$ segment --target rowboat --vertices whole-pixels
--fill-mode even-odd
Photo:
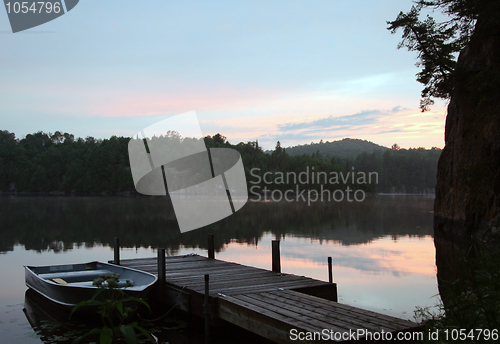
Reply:
[[[68,322],[69,309],[59,307],[45,297],[28,287],[25,294],[25,299],[23,311],[29,323],[43,343],[55,343],[54,338],[67,338],[80,336],[85,334],[89,328],[102,326],[100,317],[89,317],[87,313],[75,313],[72,318],[75,322]],[[157,337],[153,334],[149,333],[151,337],[157,343],[159,342]],[[82,323],[88,327],[81,327]]]
[[[39,266],[24,266],[25,270],[25,282],[28,287],[52,301],[61,306],[68,307],[72,307],[81,302],[91,299],[98,287],[92,282],[105,274],[118,274],[118,288],[124,290],[128,296],[133,296],[139,298],[145,298],[157,280],[156,276],[152,274],[134,269],[112,264],[95,261],[87,263],[63,265]]]

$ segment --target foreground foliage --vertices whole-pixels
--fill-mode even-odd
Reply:
[[[456,342],[457,338],[466,343],[496,342],[500,337],[499,333],[500,327],[500,267],[498,263],[500,256],[500,250],[486,249],[475,242],[460,260],[461,267],[463,271],[463,277],[452,281],[448,281],[440,288],[442,299],[439,312],[433,312],[426,308],[416,308],[415,317],[425,322],[426,326],[426,333],[438,331],[440,343]],[[453,332],[455,338],[451,337]]]
[[[94,280],[94,285],[98,286],[97,291],[90,300],[84,301],[76,305],[72,310],[71,315],[78,311],[81,307],[97,306],[97,312],[101,317],[103,326],[99,328],[94,328],[82,336],[78,337],[74,342],[76,344],[89,337],[98,336],[101,344],[113,344],[118,338],[123,338],[127,344],[136,344],[140,342],[138,333],[142,334],[150,343],[156,343],[151,335],[134,320],[135,311],[127,304],[133,303],[136,304],[141,304],[149,310],[149,305],[144,301],[138,298],[127,296],[123,289],[118,288],[118,281],[119,275],[112,273],[101,275],[98,279]],[[127,279],[127,287],[133,286]]]

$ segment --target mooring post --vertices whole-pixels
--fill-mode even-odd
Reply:
[[[163,248],[158,248],[157,251],[157,260],[158,282],[158,298],[160,303],[164,301],[164,293],[166,281],[166,268],[165,253],[165,249]]]
[[[332,266],[332,257],[328,257],[328,269],[329,279],[329,283],[333,283],[333,279]]]
[[[215,259],[214,242],[214,235],[212,234],[208,234],[208,258],[211,259]]]
[[[205,344],[209,344],[210,340],[209,339],[209,333],[210,315],[210,311],[209,290],[209,276],[210,275],[206,274],[204,275],[205,287],[204,306],[205,326]]]
[[[280,254],[280,241],[278,240],[273,240],[272,243],[272,271],[277,273],[281,273]]]
[[[120,252],[119,237],[114,237],[114,264],[119,265],[120,265]]]
[[[165,253],[165,249],[163,248],[158,248],[157,252],[158,258],[158,280],[161,286],[164,286],[166,282],[166,268]]]

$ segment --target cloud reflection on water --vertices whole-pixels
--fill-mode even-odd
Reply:
[[[434,306],[439,300],[433,297],[438,294],[436,279],[435,250],[432,236],[428,235],[422,237],[402,236],[395,239],[391,236],[386,236],[364,244],[346,246],[338,242],[288,236],[280,243],[282,272],[306,276],[328,282],[327,256],[332,256],[334,281],[338,284],[339,302],[348,304],[412,320],[415,307]],[[271,270],[271,242],[275,237],[267,232],[258,245],[254,246],[235,242],[231,242],[218,254],[217,258]]]

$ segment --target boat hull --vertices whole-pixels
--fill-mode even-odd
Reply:
[[[125,291],[128,296],[132,296],[140,298],[145,298],[157,280],[155,275],[141,271],[112,264],[99,262],[89,262],[91,263],[48,266],[25,266],[25,280],[27,287],[33,290],[59,305],[63,307],[71,308],[83,301],[90,300],[98,288],[92,284],[93,280],[97,278],[104,273],[113,273],[118,274],[123,285],[127,279],[132,282],[133,286],[125,288],[119,288]]]

